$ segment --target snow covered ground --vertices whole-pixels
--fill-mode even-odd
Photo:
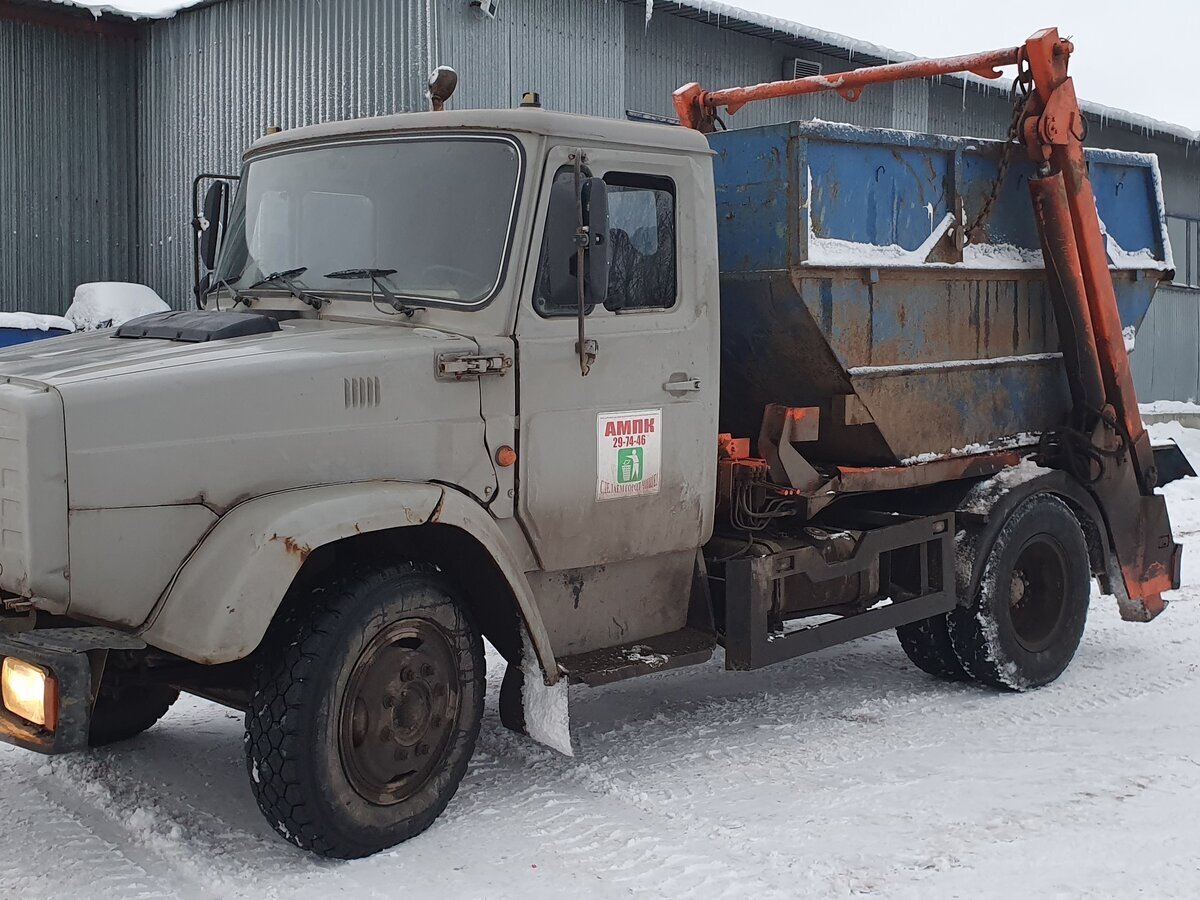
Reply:
[[[1113,601],[1095,597],[1083,647],[1061,681],[1033,694],[1015,695],[933,681],[909,665],[892,635],[882,635],[756,673],[724,673],[719,662],[599,689],[571,688],[577,756],[570,760],[511,735],[500,726],[494,703],[504,663],[491,657],[490,699],[479,747],[467,778],[445,815],[423,836],[374,858],[350,863],[318,861],[279,841],[261,819],[245,782],[241,715],[202,701],[184,699],[160,725],[120,748],[52,761],[9,747],[0,750],[0,897],[217,897],[498,898],[671,896],[783,898],[804,896],[957,897],[1196,897],[1200,892],[1200,505],[1200,478],[1167,486],[1178,537],[1188,545],[1183,588],[1162,618],[1148,625],[1122,624]],[[1200,461],[1200,432],[1167,425],[1154,427],[1155,438],[1175,437]]]

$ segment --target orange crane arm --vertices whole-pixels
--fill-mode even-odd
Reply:
[[[1021,85],[1029,91],[1018,121],[1018,135],[1038,171],[1030,186],[1073,402],[1071,429],[1110,460],[1088,484],[1102,511],[1124,584],[1115,586],[1125,619],[1150,620],[1166,606],[1160,594],[1179,585],[1180,551],[1172,537],[1164,500],[1153,492],[1158,479],[1150,444],[1139,411],[1104,241],[1083,149],[1086,126],[1067,67],[1074,46],[1054,29],[1044,29],[1017,47],[940,59],[925,59],[709,92],[692,82],[674,92],[674,104],[683,125],[709,134],[715,128],[719,109],[734,113],[748,102],[834,90],[853,103],[868,85],[967,72],[989,78],[1000,78],[999,67],[1017,65]]]
[[[712,133],[717,109],[724,108],[732,115],[748,102],[828,91],[835,91],[851,102],[856,101],[868,85],[967,72],[986,78],[998,78],[1002,76],[997,67],[1017,65],[1022,48],[1014,47],[994,51],[937,59],[925,59],[858,69],[847,72],[818,75],[709,92],[696,83],[687,84],[674,92],[674,104],[682,125],[707,133]]]

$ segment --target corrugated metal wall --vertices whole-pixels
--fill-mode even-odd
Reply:
[[[1136,345],[1131,364],[1140,400],[1200,401],[1200,289],[1164,287],[1159,289],[1136,338]],[[1151,140],[1119,127],[1105,127],[1094,122],[1089,142],[1096,145],[1145,152],[1150,149],[1159,156],[1165,198],[1168,210],[1173,215],[1200,218],[1200,148],[1166,140]],[[1184,248],[1176,247],[1177,263],[1183,269],[1179,260]]]
[[[0,122],[4,123],[0,149],[0,310],[61,314],[69,303],[75,285],[85,281],[133,278],[137,272],[134,242],[137,226],[135,196],[136,150],[132,109],[134,94],[134,40],[0,18]]]
[[[1200,401],[1200,304],[1197,290],[1160,288],[1136,337],[1135,349],[1131,357],[1131,366],[1140,401],[1163,400]]]
[[[140,60],[139,141],[144,179],[158,187],[142,197],[143,242],[141,248],[142,278],[173,303],[187,304],[191,248],[189,228],[191,178],[203,171],[236,171],[242,151],[271,124],[285,127],[425,108],[425,77],[435,63],[454,65],[462,79],[456,107],[512,106],[524,89],[540,89],[547,105],[567,111],[613,116],[622,115],[623,5],[589,0],[505,0],[496,19],[488,19],[458,0],[356,0],[352,4],[311,0],[226,0],[148,27]]]
[[[151,187],[141,194],[141,278],[175,306],[190,304],[191,236],[189,226],[191,181],[200,172],[236,172],[243,150],[272,124],[284,127],[409,110],[421,105],[430,58],[432,1],[360,0],[333,3],[319,0],[226,0],[146,27],[139,57],[138,135],[142,183]]]

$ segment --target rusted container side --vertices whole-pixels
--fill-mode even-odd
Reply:
[[[722,431],[756,436],[766,403],[821,409],[820,438],[804,448],[806,458],[848,465],[887,465],[1032,443],[1039,432],[1063,423],[1069,400],[1028,190],[1032,167],[1017,151],[1005,180],[996,185],[1004,144],[815,122],[778,125],[714,134],[722,288]],[[1156,287],[1172,268],[1157,159],[1149,155],[1092,150],[1089,160],[1123,323],[1132,332],[1146,313]]]

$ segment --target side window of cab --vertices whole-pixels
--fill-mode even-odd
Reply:
[[[677,300],[676,195],[674,182],[667,177],[610,171],[603,177],[608,189],[609,229],[609,288],[605,308],[611,311],[673,308]]]
[[[610,312],[673,308],[677,298],[676,190],[672,179],[661,176],[615,171],[603,175],[608,197],[608,294],[603,307]],[[550,294],[546,239],[544,235],[533,301],[534,308],[543,317],[576,316],[576,303],[555,303]],[[574,179],[572,167],[564,166],[556,172],[554,181]],[[574,228],[575,223],[546,222],[546,228]],[[584,313],[591,315],[593,308],[589,305]]]

